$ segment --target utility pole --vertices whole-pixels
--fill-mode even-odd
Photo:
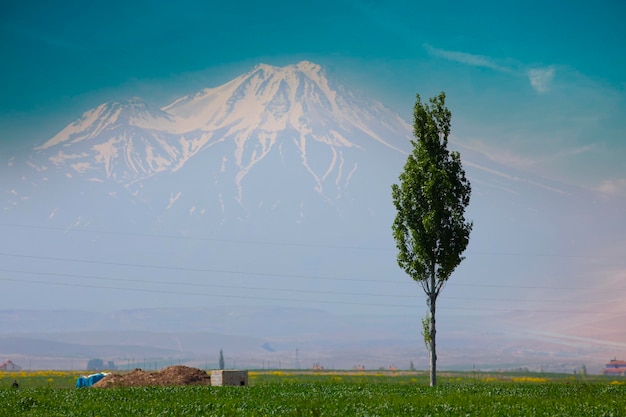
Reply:
[[[300,369],[299,351],[299,348],[296,348],[295,357],[295,369]]]

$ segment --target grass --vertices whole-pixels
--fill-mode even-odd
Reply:
[[[626,416],[626,380],[597,376],[578,379],[565,375],[519,374],[445,373],[439,374],[440,385],[435,388],[428,387],[427,373],[357,372],[310,372],[280,371],[250,372],[250,387],[161,387],[102,389],[74,389],[77,372],[47,372],[0,373],[0,402],[3,416],[277,416],[580,416]],[[21,388],[13,390],[10,386],[14,378],[19,380]]]

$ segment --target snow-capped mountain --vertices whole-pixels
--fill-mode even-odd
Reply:
[[[175,165],[186,151],[185,143],[167,131],[176,125],[176,118],[161,110],[153,109],[141,99],[136,97],[131,99],[105,103],[84,113],[81,118],[67,126],[60,132],[42,145],[35,148],[38,153],[35,158],[46,167],[53,168],[63,172],[69,177],[76,175],[99,181],[109,179],[126,184],[162,171],[175,169]]]
[[[262,64],[225,84],[184,96],[158,109],[139,98],[104,103],[88,111],[51,138],[34,143],[29,154],[4,158],[0,167],[0,256],[3,262],[3,287],[16,304],[31,297],[29,291],[49,290],[49,306],[77,304],[88,310],[105,293],[107,307],[205,306],[219,297],[241,303],[298,305],[322,302],[341,310],[417,312],[410,310],[421,293],[397,266],[391,228],[394,214],[390,186],[397,181],[410,148],[411,126],[383,105],[355,92],[309,61],[280,68]],[[545,295],[556,314],[550,320],[544,312],[534,316],[527,303],[541,302],[538,291],[563,287],[559,277],[566,277],[571,290],[587,287],[590,275],[598,286],[612,289],[623,272],[607,269],[604,279],[594,263],[604,257],[572,256],[564,262],[560,254],[594,253],[620,239],[623,209],[606,204],[594,194],[510,168],[451,142],[460,151],[473,191],[467,217],[475,222],[467,257],[447,290],[441,318],[451,320],[472,311],[504,321],[503,328],[518,330],[531,321],[543,324],[545,332],[558,333],[590,324],[557,305],[559,295]],[[609,319],[622,317],[617,302],[603,307]],[[465,331],[483,339],[485,321],[475,320],[476,328]],[[590,292],[569,295],[570,304],[584,303]],[[469,300],[489,300],[489,309],[482,309]],[[516,321],[500,313],[509,310]],[[604,249],[615,254],[621,246]],[[529,314],[520,317],[516,307]],[[591,275],[579,272],[593,268]]]
[[[263,64],[223,85],[182,97],[157,110],[139,98],[108,102],[88,111],[53,137],[35,148],[27,163],[31,168],[24,174],[22,188],[12,188],[9,208],[22,204],[33,195],[32,184],[71,181],[71,189],[80,189],[79,184],[99,184],[110,198],[131,200],[149,207],[158,222],[164,223],[168,217],[210,219],[210,223],[243,222],[261,210],[264,219],[275,218],[301,223],[308,217],[328,211],[346,219],[356,216],[349,209],[358,206],[361,212],[374,213],[377,198],[365,204],[373,188],[387,186],[395,177],[384,174],[398,170],[378,169],[392,158],[396,167],[401,167],[411,128],[402,118],[381,104],[351,91],[341,83],[327,76],[326,71],[314,63],[305,61],[285,67],[275,67]],[[91,213],[78,212],[72,207],[68,218],[95,219]],[[59,215],[68,209],[58,205],[50,208],[50,216]]]

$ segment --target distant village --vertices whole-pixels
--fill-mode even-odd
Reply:
[[[626,376],[626,360],[618,360],[614,358],[605,365],[605,369],[603,370],[603,374],[606,375],[622,376]]]
[[[626,377],[626,360],[621,360],[614,358],[605,364],[601,374],[609,376],[622,376]],[[113,361],[109,361],[105,362],[101,359],[90,359],[87,363],[86,370],[98,371],[107,370],[111,371],[118,368]],[[0,371],[9,372],[22,371],[23,367],[15,363],[12,360],[8,359],[0,364]],[[322,371],[326,368],[316,361],[310,369],[316,371]],[[391,365],[387,368],[383,367],[375,368],[378,370],[398,371],[397,366]],[[355,365],[352,370],[359,371],[366,371],[365,365]],[[586,368],[583,364],[582,370],[574,370],[574,374],[580,372],[586,375]],[[510,371],[528,372],[528,368],[517,368]],[[416,371],[411,361],[410,371]]]

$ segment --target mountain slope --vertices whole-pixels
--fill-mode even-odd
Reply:
[[[168,217],[195,218],[213,225],[246,223],[261,210],[265,221],[288,218],[292,226],[319,212],[334,212],[344,218],[353,216],[354,204],[362,205],[357,211],[379,212],[374,201],[366,201],[372,187],[385,186],[394,178],[385,175],[387,168],[378,170],[377,165],[391,159],[397,164],[404,158],[402,150],[408,143],[410,128],[400,117],[379,103],[353,93],[340,83],[328,77],[319,65],[304,61],[297,64],[280,68],[262,64],[223,85],[180,98],[160,109],[155,109],[139,98],[105,103],[85,113],[81,118],[35,149],[28,160],[21,187],[12,189],[11,205],[21,205],[37,195],[31,187],[53,182],[68,183],[63,188],[77,190],[89,183],[104,184],[99,194],[142,204],[155,213],[153,221],[162,225]],[[50,209],[49,215],[60,216],[65,212],[65,222],[74,219],[98,223],[104,222],[104,215],[77,211],[61,205]]]

